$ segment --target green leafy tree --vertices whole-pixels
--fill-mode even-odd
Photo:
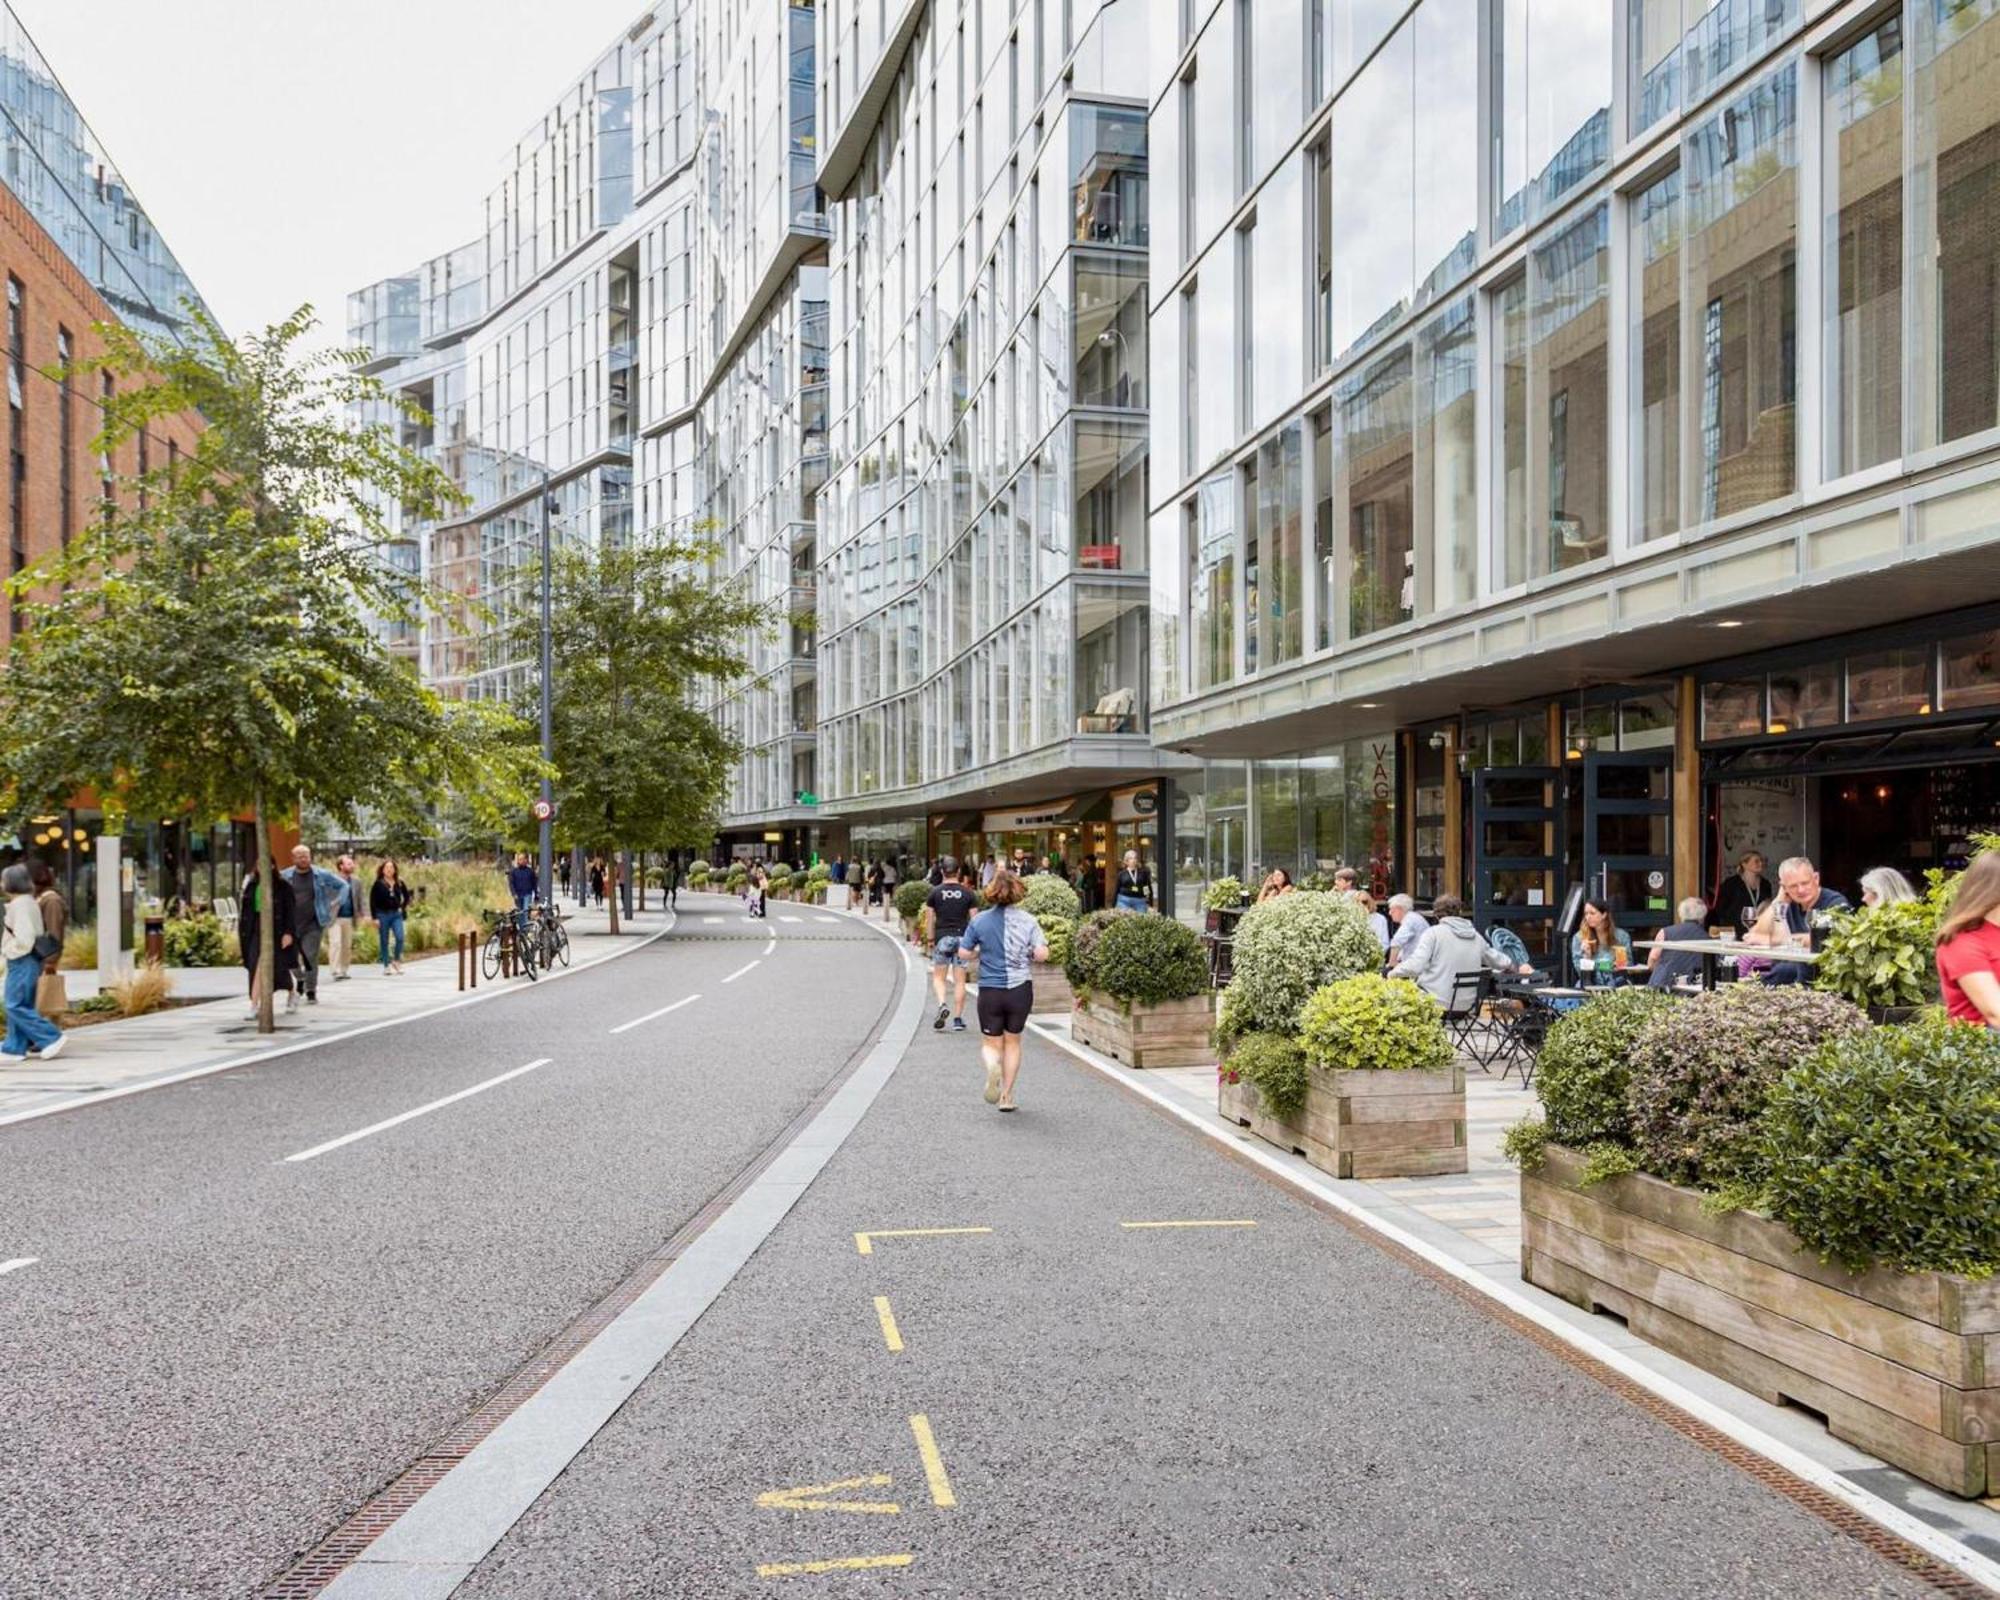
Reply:
[[[117,379],[98,447],[108,452],[172,419],[199,416],[202,427],[189,451],[134,480],[64,552],[10,582],[25,624],[0,675],[0,720],[10,735],[0,758],[0,807],[11,818],[88,785],[112,808],[150,815],[255,813],[260,850],[268,848],[268,819],[305,800],[350,827],[365,805],[408,813],[451,788],[479,793],[498,809],[540,769],[511,712],[442,701],[373,640],[366,618],[411,619],[425,599],[415,582],[383,559],[388,505],[435,517],[458,498],[450,480],[379,425],[353,429],[343,420],[358,403],[395,404],[349,353],[300,349],[314,321],[309,307],[236,342],[196,311],[181,342],[110,324],[100,329],[106,351],[88,365]],[[276,934],[269,894],[261,896],[261,1030],[269,1031]]]
[[[774,620],[733,586],[711,581],[712,546],[695,541],[649,540],[628,545],[563,550],[551,568],[552,731],[558,843],[619,860],[623,851],[706,846],[714,832],[737,747],[692,699],[700,683],[731,681],[744,673],[749,640]],[[539,608],[526,608],[513,625],[511,642],[519,658],[539,659]],[[618,899],[610,897],[613,932],[617,931]]]

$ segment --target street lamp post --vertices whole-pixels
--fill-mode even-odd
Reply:
[[[540,640],[540,747],[544,768],[540,785],[538,856],[539,892],[544,903],[553,903],[552,809],[553,805],[552,779],[547,765],[552,759],[552,605],[551,582],[551,483],[548,469],[543,467],[540,506],[541,611]]]

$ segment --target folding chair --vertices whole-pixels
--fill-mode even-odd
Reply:
[[[1490,1062],[1495,1052],[1495,1042],[1483,1019],[1483,1005],[1492,991],[1491,975],[1483,969],[1475,972],[1461,972],[1455,977],[1451,1001],[1446,1008],[1444,1020],[1455,1049],[1469,1056],[1484,1071],[1490,1069]]]

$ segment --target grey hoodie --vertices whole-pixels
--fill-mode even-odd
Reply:
[[[1502,972],[1511,970],[1513,963],[1485,942],[1467,918],[1450,915],[1436,922],[1418,941],[1410,953],[1392,971],[1392,976],[1411,979],[1450,1010],[1458,976],[1488,968]]]

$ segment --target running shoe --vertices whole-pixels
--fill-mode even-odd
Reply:
[[[995,1104],[999,1103],[1001,1092],[1001,1067],[997,1062],[986,1065],[986,1078],[984,1097],[986,1103]]]
[[[951,1031],[961,1033],[967,1031],[965,1020],[961,1017],[957,1017],[952,1020]]]
[[[948,1015],[948,1007],[941,1003],[937,1009],[933,1025],[934,1030],[941,1031],[946,1027]]]

